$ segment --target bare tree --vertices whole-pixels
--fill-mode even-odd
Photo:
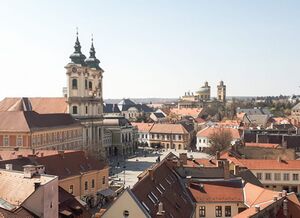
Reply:
[[[210,143],[210,147],[208,149],[208,153],[212,155],[216,154],[217,151],[221,152],[222,151],[226,149],[230,146],[233,139],[232,135],[229,129],[223,128],[217,128],[213,133],[212,132],[208,138]]]

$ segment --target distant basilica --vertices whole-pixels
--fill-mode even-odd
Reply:
[[[180,98],[178,102],[178,108],[201,108],[205,106],[214,102],[215,103],[221,103],[225,104],[226,102],[226,86],[223,81],[220,81],[219,85],[217,87],[217,98],[212,100],[211,95],[211,88],[207,82],[204,83],[204,86],[200,87],[200,89],[194,94],[195,93],[186,92],[184,96],[180,97]]]

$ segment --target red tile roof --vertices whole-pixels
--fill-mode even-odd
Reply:
[[[279,144],[265,143],[245,143],[245,146],[248,147],[255,147],[270,148],[277,148],[281,146]]]
[[[243,191],[243,185],[241,181],[242,180],[222,180],[224,181],[219,181],[209,182],[207,181],[203,182],[191,183],[188,189],[191,193],[193,197],[196,202],[203,202],[207,203],[216,202],[244,202]]]
[[[154,124],[151,130],[149,131],[152,133],[159,133],[176,134],[188,134],[187,130],[186,130],[182,124]]]
[[[211,136],[211,134],[215,133],[216,132],[221,130],[219,129],[223,129],[222,128],[212,127],[207,127],[209,128],[206,128],[202,130],[201,130],[197,133],[197,137],[205,137],[207,138]],[[230,132],[232,135],[233,139],[239,139],[241,138],[241,134],[239,130],[238,129],[230,128],[223,128],[225,130]]]
[[[67,113],[67,106],[66,99],[62,97],[35,97],[33,98],[28,98],[30,103],[31,103],[32,109],[32,110],[37,112],[41,114],[56,113]],[[22,98],[6,98],[1,101],[0,102],[0,111],[8,111]]]
[[[200,116],[200,115],[203,110],[202,108],[198,109],[199,108],[182,108],[180,109],[176,108],[172,108],[174,109],[170,109],[170,113],[176,114],[182,116],[191,116],[195,118]]]
[[[276,160],[256,159],[240,159],[239,162],[241,162],[243,165],[244,166],[251,170],[300,170],[300,160]]]
[[[139,132],[149,132],[153,126],[155,124],[153,123],[143,123],[131,122],[132,126],[133,126],[137,127]]]

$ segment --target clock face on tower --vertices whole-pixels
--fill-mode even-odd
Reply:
[[[72,70],[73,73],[76,73],[77,72],[77,68],[75,67],[73,67]]]

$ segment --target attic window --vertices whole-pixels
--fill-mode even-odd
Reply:
[[[141,204],[142,202],[142,204],[149,213],[150,213],[150,210],[148,206],[142,201]]]
[[[149,194],[147,195],[148,197],[152,202],[154,205],[156,203],[152,196]]]
[[[85,171],[85,169],[80,163],[80,167],[82,171]]]
[[[164,193],[158,188],[160,187],[156,187],[156,188],[160,194]]]
[[[67,168],[64,169],[66,170],[68,174],[71,174],[71,171]]]
[[[161,184],[158,185],[165,191],[165,187]]]
[[[166,178],[165,177],[166,182],[170,185],[171,185],[171,182]]]
[[[156,195],[152,192],[150,192],[157,202],[158,204],[159,201]]]

